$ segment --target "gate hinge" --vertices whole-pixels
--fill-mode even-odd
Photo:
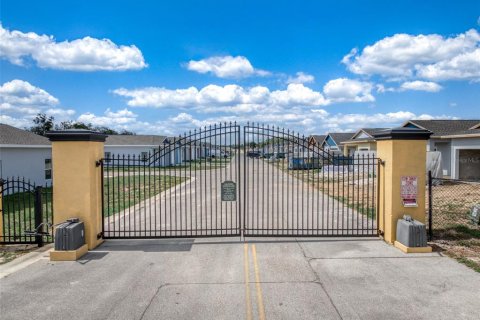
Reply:
[[[102,162],[101,160],[97,160],[95,163],[96,167],[97,167],[101,166]]]
[[[98,240],[102,238],[103,238],[103,232],[101,232],[97,234],[97,240]]]

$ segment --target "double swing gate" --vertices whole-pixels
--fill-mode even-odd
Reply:
[[[256,124],[239,125],[235,123],[225,123],[194,130],[177,137],[166,138],[163,143],[149,153],[118,155],[112,155],[101,160],[103,195],[103,238],[142,238],[254,236],[377,236],[377,199],[379,159],[373,154],[367,153],[345,156],[339,152],[327,151],[304,136],[284,129]]]

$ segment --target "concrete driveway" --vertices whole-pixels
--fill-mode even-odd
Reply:
[[[14,273],[0,279],[0,313],[2,319],[281,319],[479,319],[480,275],[451,259],[435,253],[429,254],[407,255],[377,239],[249,239],[245,243],[236,238],[217,239],[153,240],[128,240],[108,241],[76,262],[51,262],[45,257]]]

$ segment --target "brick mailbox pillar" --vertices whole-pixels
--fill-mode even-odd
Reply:
[[[87,130],[67,130],[63,131],[51,131],[46,134],[52,143],[53,187],[54,199],[53,203],[54,211],[54,225],[71,218],[79,218],[85,224],[85,238],[89,250],[95,248],[103,241],[101,237],[102,227],[102,206],[101,169],[96,162],[104,156],[104,143],[107,135]]]
[[[426,182],[426,142],[432,133],[427,130],[401,127],[378,132],[374,136],[377,142],[377,156],[383,161],[380,167],[379,178],[379,229],[386,241],[393,244],[396,239],[396,233],[397,221],[406,214],[425,224],[426,216],[425,198]]]

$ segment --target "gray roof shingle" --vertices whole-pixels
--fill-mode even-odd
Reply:
[[[368,134],[373,137],[373,133],[374,134],[379,131],[386,130],[389,128],[363,128],[360,130],[362,130]]]
[[[376,132],[388,129],[389,128],[362,128],[358,130],[354,135],[356,135],[363,131],[364,132],[371,136],[370,137],[362,138],[353,138],[353,136],[349,139],[342,142],[366,141],[374,141],[373,134],[377,133]]]
[[[338,145],[342,142],[346,141],[352,138],[352,136],[356,133],[352,132],[344,132],[340,133],[329,133],[330,137],[334,140],[337,145]]]
[[[433,135],[430,137],[437,137],[442,136],[457,135],[480,134],[480,129],[470,129],[480,123],[480,120],[411,120],[402,125],[405,127],[410,123],[416,125],[433,132]]]
[[[316,144],[320,146],[323,142],[327,136],[325,135],[311,135],[310,137],[314,139],[316,143]]]
[[[45,145],[50,145],[50,142],[48,138],[44,137],[28,131],[24,130],[5,124],[0,124],[0,145],[34,145],[38,146]]]

